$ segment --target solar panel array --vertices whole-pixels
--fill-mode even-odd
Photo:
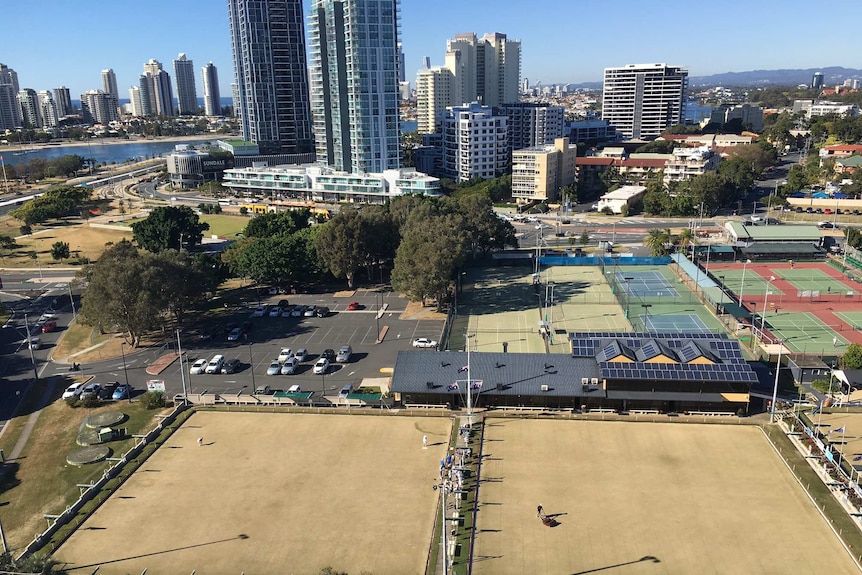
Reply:
[[[714,364],[669,364],[601,362],[599,365],[602,378],[607,379],[671,380],[727,382],[736,382],[757,383],[756,375],[747,364],[730,363]]]

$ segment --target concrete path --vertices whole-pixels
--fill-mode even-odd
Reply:
[[[7,460],[15,460],[19,457],[25,446],[34,428],[42,409],[46,406],[53,392],[54,386],[54,378],[51,378],[46,385],[39,402],[39,409],[34,411],[29,417],[12,451],[9,455]]]

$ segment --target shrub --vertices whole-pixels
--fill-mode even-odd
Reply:
[[[148,392],[144,395],[143,399],[146,409],[150,410],[157,409],[165,407],[165,400],[164,393],[160,392],[152,391],[153,392]]]
[[[96,395],[92,395],[85,398],[79,399],[79,405],[86,408],[91,408],[96,407],[100,405],[100,401]]]
[[[64,400],[67,405],[72,408],[76,408],[80,406],[79,399],[77,396],[72,396],[74,397],[69,397]]]

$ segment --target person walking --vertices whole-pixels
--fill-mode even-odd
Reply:
[[[427,435],[423,435],[422,441],[423,445],[423,449],[427,449]]]
[[[538,518],[543,519],[543,507],[541,504],[537,506],[537,516]]]
[[[203,438],[201,437],[200,436],[197,440],[197,444],[200,446],[202,446]]]

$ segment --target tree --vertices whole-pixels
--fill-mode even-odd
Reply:
[[[317,253],[335,277],[347,279],[348,288],[353,288],[356,271],[363,266],[365,259],[367,238],[363,233],[362,219],[358,211],[350,207],[344,208],[329,222],[322,226],[322,230],[317,237],[316,244]]]
[[[517,247],[518,243],[515,237],[515,230],[511,223],[503,220],[497,216],[493,209],[493,205],[487,195],[474,194],[451,200],[447,203],[451,212],[461,214],[464,219],[466,244],[473,258],[486,256],[489,251],[503,249],[508,246]]]
[[[31,235],[32,233],[32,227],[29,225],[25,224],[25,225],[20,226],[19,231],[21,235]]]
[[[584,229],[581,234],[579,240],[582,246],[587,246],[590,242],[590,237],[589,232],[585,229]]]
[[[156,253],[169,248],[180,248],[184,246],[192,247],[201,243],[204,231],[209,229],[209,223],[200,222],[197,214],[189,206],[163,206],[153,210],[146,219],[132,224],[133,236],[138,245],[150,252]]]
[[[51,255],[54,260],[59,260],[68,259],[70,256],[70,248],[69,243],[65,242],[59,241],[52,244]]]
[[[82,297],[82,306],[79,318],[86,324],[98,327],[101,331],[117,329],[127,335],[127,340],[133,347],[137,347],[143,334],[157,326],[164,301],[162,294],[160,274],[151,254],[141,253],[130,241],[124,240],[105,250],[97,263],[86,266],[79,274],[88,286]]]
[[[310,210],[306,209],[300,210],[289,210],[278,212],[271,212],[254,216],[247,224],[243,234],[247,237],[269,237],[281,234],[291,234],[301,229],[308,227],[311,214]]]
[[[226,271],[219,258],[205,254],[191,254],[187,251],[168,249],[157,254],[152,261],[155,280],[154,284],[158,286],[158,293],[152,295],[159,308],[171,314],[179,324],[183,321],[188,310],[196,303],[215,291],[218,285],[225,279]]]
[[[648,234],[644,239],[644,245],[650,249],[652,256],[662,256],[667,255],[667,245],[670,241],[671,234],[668,229],[653,228],[649,230]]]
[[[695,235],[691,228],[684,228],[679,234],[676,239],[679,246],[684,251],[682,252],[687,253],[689,246],[693,246],[697,243]],[[692,253],[692,259],[694,259],[694,253]]]
[[[849,345],[841,359],[841,364],[843,369],[862,369],[862,346],[854,343]]]
[[[240,251],[232,260],[231,267],[234,272],[243,277],[247,277],[261,283],[284,284],[304,281],[319,274],[316,255],[308,249],[308,242],[303,234],[295,233],[261,238],[252,238],[242,244]]]

